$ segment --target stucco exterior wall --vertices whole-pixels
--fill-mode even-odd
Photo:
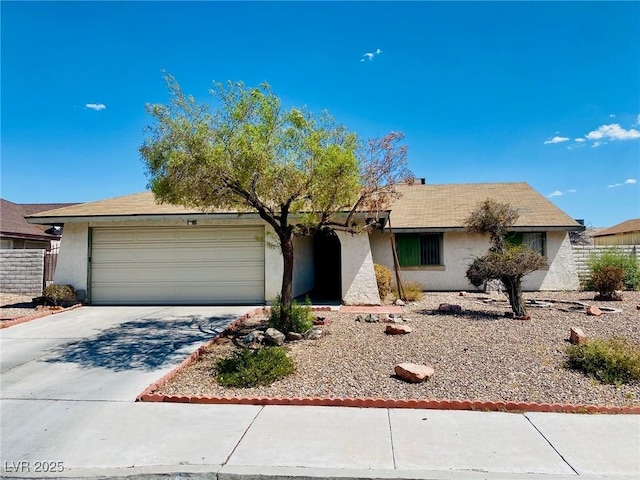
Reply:
[[[63,234],[60,245],[54,278],[54,282],[60,284],[68,284],[73,285],[76,290],[83,290],[87,291],[88,279],[88,251],[89,239],[88,235],[89,227],[88,223],[69,223],[64,226]]]
[[[292,289],[294,297],[302,295],[311,291],[314,287],[314,256],[313,237],[294,237],[294,258],[293,281]]]
[[[381,305],[373,265],[373,258],[368,233],[363,233],[354,235],[340,231],[336,231],[341,244],[342,269],[341,270],[343,304],[348,305]]]
[[[524,278],[523,285],[524,290],[530,291],[579,290],[579,282],[577,270],[568,232],[547,232],[547,251],[548,269],[534,272]]]
[[[419,283],[425,291],[449,291],[475,289],[468,281],[465,275],[467,267],[475,256],[483,255],[489,248],[488,238],[478,235],[470,235],[464,232],[448,232],[443,234],[443,266],[415,267],[405,267],[400,270],[404,281],[414,281]],[[536,272],[524,278],[524,290],[577,290],[579,286],[577,273],[569,239],[568,232],[547,232],[547,256],[550,268]],[[384,265],[393,270],[393,260],[388,232],[372,232],[371,237],[371,246],[374,262]]]

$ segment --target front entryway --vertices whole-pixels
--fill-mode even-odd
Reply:
[[[333,230],[325,229],[318,232],[314,235],[314,283],[313,298],[317,301],[322,301],[341,302],[342,298],[341,271],[341,245],[337,235]]]

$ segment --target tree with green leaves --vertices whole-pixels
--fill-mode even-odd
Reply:
[[[510,229],[515,223],[519,217],[517,210],[507,203],[501,203],[491,199],[487,199],[479,204],[471,213],[464,222],[467,232],[490,236],[490,247],[488,253],[480,257],[476,257],[467,269],[466,276],[472,284],[477,285],[490,280],[500,280],[504,286],[514,315],[520,317],[526,316],[526,308],[522,296],[522,278],[528,274],[547,266],[547,262],[543,256],[524,245],[510,245],[506,239]]]
[[[406,164],[406,146],[400,144],[404,136],[397,132],[363,144],[356,135],[334,121],[326,112],[314,114],[303,108],[283,108],[280,100],[267,84],[247,88],[243,83],[215,83],[210,93],[214,100],[214,108],[184,93],[175,79],[168,74],[165,78],[170,95],[169,103],[148,105],[147,110],[154,120],[147,130],[148,135],[140,150],[149,178],[149,186],[158,201],[195,208],[204,212],[225,209],[256,213],[274,230],[283,258],[283,274],[280,298],[284,323],[288,326],[292,300],[294,235],[310,234],[319,229],[329,227],[353,230],[360,228],[354,220],[357,212],[372,210],[382,211],[389,200],[396,196],[394,184],[413,178]]]

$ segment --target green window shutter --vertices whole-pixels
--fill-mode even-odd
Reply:
[[[398,258],[400,266],[415,266],[420,265],[420,239],[419,235],[405,234],[399,234],[395,236]]]
[[[513,232],[506,235],[505,238],[506,243],[514,246],[518,246],[523,244],[524,237],[523,233],[519,232]]]

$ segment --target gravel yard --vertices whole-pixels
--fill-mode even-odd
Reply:
[[[0,293],[0,321],[18,317],[31,315],[36,313],[36,309],[32,302],[32,296],[27,296],[18,294],[6,293]]]
[[[384,333],[385,324],[355,322],[356,315],[333,312],[319,312],[331,322],[322,328],[325,334],[320,340],[288,343],[289,352],[297,367],[296,373],[267,387],[240,389],[223,388],[216,383],[212,367],[214,359],[227,355],[234,346],[228,337],[222,338],[203,355],[201,361],[192,364],[159,389],[158,393],[172,395],[372,398],[500,401],[514,401],[631,406],[640,406],[640,385],[613,386],[602,385],[580,373],[564,368],[570,327],[580,327],[589,338],[617,336],[626,338],[640,345],[640,292],[624,292],[625,302],[593,302],[593,292],[537,292],[524,294],[526,299],[580,301],[599,306],[621,309],[621,313],[607,313],[601,316],[586,316],[584,308],[568,303],[557,303],[544,307],[529,307],[530,321],[513,320],[504,316],[509,309],[501,294],[485,295],[477,293],[461,296],[457,293],[427,293],[421,302],[406,306],[404,315],[413,331],[408,335],[389,336]],[[401,362],[424,363],[434,366],[435,375],[422,384],[408,384],[394,377],[394,366]],[[462,305],[463,313],[445,314],[434,312],[441,302]],[[496,301],[485,303],[488,297]]]

